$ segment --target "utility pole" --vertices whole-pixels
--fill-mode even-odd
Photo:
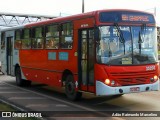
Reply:
[[[82,13],[84,13],[84,0],[82,0]]]
[[[156,6],[154,9],[154,14],[156,17]]]

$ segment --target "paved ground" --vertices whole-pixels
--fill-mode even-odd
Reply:
[[[97,115],[94,115],[99,113],[95,112],[90,112],[95,110],[84,106],[78,105],[77,103],[73,103],[70,101],[68,101],[63,92],[58,90],[58,92],[57,91],[50,90],[50,88],[46,88],[46,91],[43,92],[52,92],[58,95],[59,92],[59,95],[64,98],[62,98],[62,99],[55,96],[51,96],[50,94],[46,93],[41,93],[41,89],[47,86],[40,84],[34,84],[30,87],[20,88],[22,87],[17,87],[15,84],[15,78],[2,75],[4,76],[0,76],[0,99],[9,103],[13,105],[20,111],[28,111],[31,113],[40,112],[44,118],[45,117],[46,119],[55,119],[53,118],[59,119],[63,119],[60,117],[70,116],[75,117],[86,116],[93,117],[97,117]],[[46,117],[47,116],[51,117],[50,118]],[[35,90],[37,89],[38,91]]]
[[[59,120],[66,119],[70,120],[71,119],[92,119],[92,120],[97,119],[101,120],[102,119],[119,119],[117,120],[126,119],[139,119],[137,120],[142,119],[149,120],[152,118],[150,117],[111,117],[96,117],[100,115],[102,116],[107,114],[109,113],[105,111],[110,111],[113,113],[115,110],[115,113],[121,111],[140,111],[144,114],[144,111],[148,111],[152,113],[154,113],[154,111],[159,111],[155,113],[160,115],[160,91],[158,91],[143,93],[128,94],[124,95],[123,96],[118,98],[108,97],[95,97],[94,95],[84,94],[82,100],[77,102],[72,102],[67,99],[63,91],[63,90],[56,89],[40,84],[34,84],[30,87],[20,88],[22,87],[17,87],[15,83],[15,78],[2,75],[0,77],[0,99],[1,99],[17,106],[20,111],[41,112],[43,116],[48,115],[53,117],[47,118],[48,119],[54,119]],[[160,119],[159,117],[151,117],[156,120]],[[80,116],[86,116],[87,114],[87,117],[78,117]],[[99,112],[92,112],[90,111],[95,111],[95,110]],[[75,115],[79,116],[75,118]],[[73,117],[68,117],[68,116],[72,116]],[[64,116],[66,117],[61,117]]]

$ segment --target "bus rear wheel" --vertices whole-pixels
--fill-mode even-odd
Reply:
[[[75,85],[74,80],[72,75],[68,75],[66,78],[65,85],[65,91],[68,98],[69,99],[73,101],[75,101],[81,99],[82,95],[82,93],[81,92],[77,92],[75,89]]]
[[[16,70],[16,82],[17,86],[30,86],[31,85],[31,81],[27,80],[24,80],[22,79],[20,67],[17,67]]]
[[[23,86],[24,84],[23,80],[22,80],[20,67],[17,67],[16,70],[16,82],[17,86]]]

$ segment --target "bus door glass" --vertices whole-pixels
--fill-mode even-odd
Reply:
[[[88,86],[94,86],[94,36],[93,38],[94,34],[94,30],[92,29],[86,29],[82,30],[79,30],[79,49],[78,47],[79,53],[78,51],[79,55],[79,85],[82,86],[87,86],[85,90],[87,91],[89,90]],[[82,89],[81,86],[80,89]]]
[[[5,40],[5,32],[2,32],[1,35],[1,39],[0,44],[1,42],[0,53],[0,67],[2,72],[5,73],[4,71],[6,70],[1,69],[4,68],[5,63],[6,65],[6,58],[5,55],[6,53],[5,50],[6,52],[5,47],[6,49]],[[3,67],[2,67],[2,66],[3,66]]]
[[[10,75],[11,75],[12,71],[13,72],[12,68],[13,70],[13,37],[7,37],[7,50],[6,48],[7,52],[7,74]]]

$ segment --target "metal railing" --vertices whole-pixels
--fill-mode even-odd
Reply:
[[[11,27],[19,25],[21,25],[29,23],[36,22],[44,20],[56,18],[55,16],[51,16],[39,15],[31,15],[31,14],[29,15],[25,14],[9,13],[0,13],[0,26],[1,28],[6,27]]]

